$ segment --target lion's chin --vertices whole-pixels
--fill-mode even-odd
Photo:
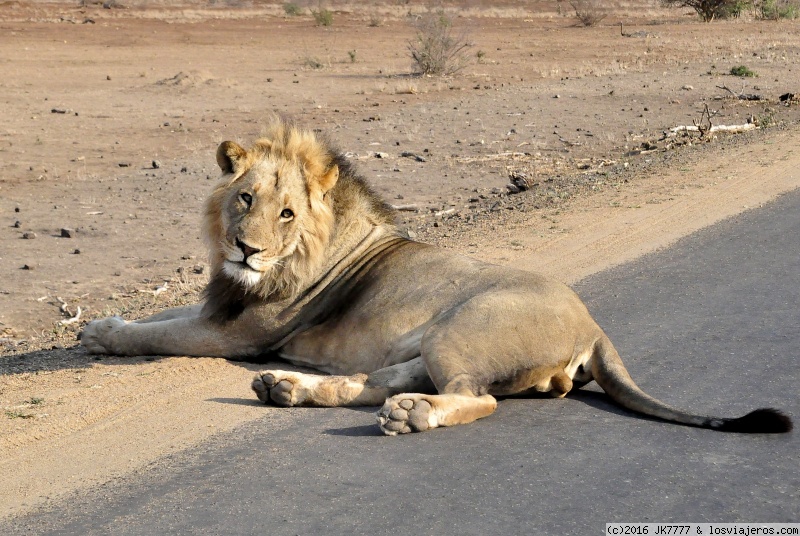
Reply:
[[[224,263],[223,268],[224,273],[238,283],[247,288],[253,288],[260,282],[264,275],[262,272],[252,269],[248,264],[226,260]]]

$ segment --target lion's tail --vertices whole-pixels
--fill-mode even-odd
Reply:
[[[718,418],[691,414],[671,407],[643,392],[631,378],[610,340],[604,336],[597,342],[591,365],[592,376],[600,386],[615,402],[628,409],[650,416],[676,423],[721,431],[747,433],[782,433],[792,431],[793,425],[790,417],[778,410],[771,408],[758,409],[738,418]]]

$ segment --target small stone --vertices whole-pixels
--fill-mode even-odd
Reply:
[[[75,231],[73,229],[65,228],[61,228],[60,231],[60,236],[63,238],[73,238],[74,236]]]
[[[408,237],[411,239],[413,239],[417,237],[417,233],[409,229],[407,232]]]
[[[30,264],[26,264],[22,266],[22,269],[25,270],[32,271],[30,270],[35,270],[36,266],[36,265],[32,263]]]
[[[692,85],[683,85],[681,89],[686,91],[690,91],[694,89]]]
[[[153,160],[152,163],[152,168],[154,169],[158,169],[162,166],[161,165],[160,161],[156,160]]]
[[[118,167],[122,168],[126,168],[130,166],[130,164],[125,162],[121,163],[118,163]]]
[[[195,265],[192,269],[193,273],[196,274],[203,274],[205,269],[206,268],[202,265]]]
[[[19,228],[21,227],[21,223],[18,219],[13,225],[14,228]]]
[[[181,168],[180,172],[182,173],[186,173],[188,172],[188,168],[184,166],[184,167]]]
[[[558,99],[561,97],[559,96],[561,95],[557,94],[552,98]]]
[[[76,249],[78,248],[74,249],[72,253],[75,254],[79,254],[81,253],[80,249]]]
[[[111,80],[111,76],[109,75],[107,75],[106,80],[109,81]]]
[[[14,211],[16,212],[14,213],[19,213],[20,211],[20,207],[15,207]]]
[[[31,240],[36,238],[37,237],[36,233],[32,232],[24,232],[21,238]]]

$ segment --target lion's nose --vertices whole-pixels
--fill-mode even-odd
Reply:
[[[245,243],[237,237],[235,241],[236,246],[243,252],[244,258],[245,260],[252,255],[262,250],[250,246]]]

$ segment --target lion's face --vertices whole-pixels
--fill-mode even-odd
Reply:
[[[217,159],[225,175],[209,200],[206,211],[206,234],[211,252],[211,260],[215,272],[221,272],[247,289],[264,295],[293,290],[303,275],[317,265],[330,235],[333,216],[324,196],[338,179],[338,168],[322,155],[312,151],[314,144],[300,144],[287,136],[286,140],[261,140],[249,152],[232,142],[224,142],[218,150]],[[296,146],[286,146],[293,140]]]
[[[260,160],[229,188],[223,200],[222,222],[225,232],[219,245],[224,256],[223,270],[233,279],[248,287],[255,287],[266,274],[293,255],[302,241],[305,222],[312,217],[310,201],[299,169],[290,163]]]

